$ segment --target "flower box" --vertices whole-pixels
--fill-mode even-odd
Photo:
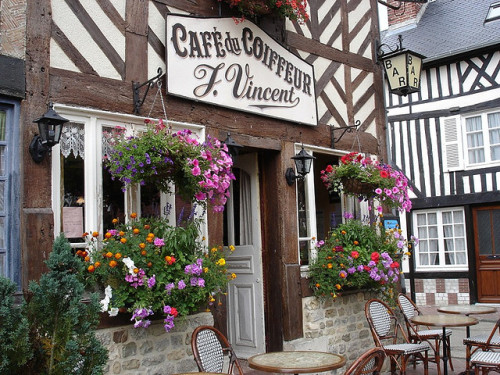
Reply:
[[[375,195],[374,190],[376,189],[376,185],[369,183],[364,182],[359,179],[355,178],[350,178],[346,177],[341,179],[342,185],[344,190],[360,195],[371,196]]]

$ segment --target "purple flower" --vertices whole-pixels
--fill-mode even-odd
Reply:
[[[152,277],[148,279],[147,286],[151,289],[156,283],[155,275],[152,276]]]
[[[157,236],[154,240],[154,245],[158,247],[164,246],[164,240],[161,238],[157,238]]]
[[[181,290],[185,288],[186,286],[185,282],[183,281],[185,280],[181,280],[179,281],[177,286],[179,290]]]

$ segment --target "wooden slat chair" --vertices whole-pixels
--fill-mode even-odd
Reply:
[[[470,362],[471,365],[474,370],[475,375],[479,375],[479,371],[481,370],[483,375],[486,375],[489,371],[493,371],[500,372],[500,352],[482,351],[476,351],[472,356]]]
[[[360,356],[356,361],[351,364],[347,370],[344,375],[361,375],[368,374],[379,375],[383,365],[386,356],[384,350],[378,346],[367,351]]]
[[[413,356],[423,361],[424,369],[424,375],[428,375],[428,352],[431,348],[427,342],[417,343],[411,343],[400,324],[392,309],[384,302],[378,299],[370,299],[365,305],[365,314],[376,346],[382,348],[391,361],[391,374],[395,374],[397,367],[402,375],[406,374],[406,370],[409,359]]]
[[[224,355],[228,355],[229,361],[227,372],[229,374],[233,374],[233,370],[238,372],[236,373],[240,375],[244,375],[242,368],[227,338],[218,330],[211,326],[198,326],[193,332],[191,339],[191,345],[195,361],[200,372],[210,372],[223,373],[224,363]]]
[[[428,360],[437,364],[437,371],[438,375],[441,375],[440,360],[440,349],[443,334],[442,329],[432,329],[429,327],[421,326],[413,324],[410,319],[417,315],[421,315],[421,312],[413,301],[404,294],[400,293],[397,300],[398,306],[404,317],[405,323],[407,330],[407,334],[411,342],[417,343],[425,341],[428,342],[431,348],[434,352],[434,356]],[[447,351],[450,367],[454,372],[454,369],[451,358],[451,352],[450,337],[452,333],[451,329],[446,329]],[[434,344],[431,343],[432,340]]]
[[[500,350],[500,318],[493,327],[492,331],[488,334],[482,334],[474,335],[464,339],[463,342],[466,347],[466,370],[469,370],[470,366],[470,362],[475,354],[483,351]]]

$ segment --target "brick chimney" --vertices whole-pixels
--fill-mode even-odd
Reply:
[[[388,0],[387,3],[396,6],[401,5],[397,11],[388,7],[388,22],[389,28],[398,28],[410,24],[416,23],[425,9],[425,3],[400,2],[396,0]]]

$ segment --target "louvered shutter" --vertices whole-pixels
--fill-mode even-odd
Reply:
[[[452,117],[441,118],[441,123],[443,146],[443,171],[448,172],[452,171],[463,170],[464,157],[463,153],[462,144],[461,124],[459,116],[452,116]]]

